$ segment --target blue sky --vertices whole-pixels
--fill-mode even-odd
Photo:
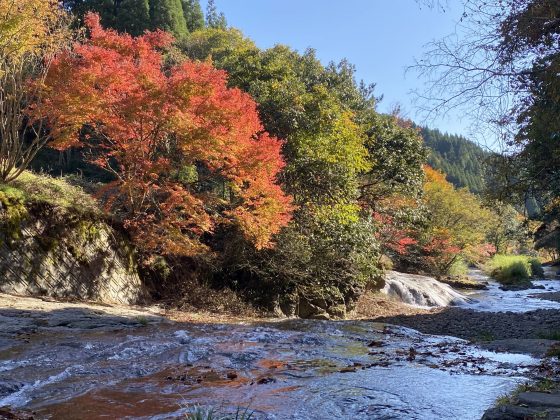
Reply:
[[[408,117],[420,123],[424,123],[416,113],[410,91],[423,85],[413,72],[405,75],[405,68],[414,63],[414,58],[422,55],[424,45],[434,39],[440,38],[453,32],[456,22],[462,11],[455,0],[449,2],[458,8],[447,7],[445,11],[419,6],[415,0],[215,0],[218,9],[225,14],[229,25],[239,28],[262,48],[267,48],[279,43],[288,45],[300,51],[310,47],[315,49],[319,58],[325,63],[346,58],[356,66],[358,79],[377,84],[377,94],[384,94],[384,99],[378,108],[382,111],[387,111],[399,103]],[[461,121],[456,115],[425,122],[430,126],[447,132],[468,135],[469,121]],[[206,1],[200,2],[205,7]]]

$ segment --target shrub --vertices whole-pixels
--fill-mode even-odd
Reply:
[[[259,306],[269,310],[280,308],[285,315],[305,317],[312,317],[324,311],[337,318],[344,317],[347,310],[352,310],[357,299],[367,286],[376,289],[383,287],[378,278],[381,271],[378,266],[380,254],[378,244],[374,236],[374,224],[365,217],[343,224],[335,218],[319,219],[312,215],[303,215],[299,212],[297,223],[293,223],[276,237],[277,243],[276,248],[256,251],[247,244],[240,235],[233,232],[223,239],[224,248],[222,272],[217,275],[221,279],[228,278],[231,286]]]
[[[467,274],[468,270],[468,266],[466,262],[461,258],[459,258],[454,261],[449,269],[448,274],[452,276],[463,276]]]
[[[542,276],[544,273],[540,263],[537,258],[521,255],[517,256],[511,255],[496,255],[487,263],[485,268],[489,275],[501,283],[506,284],[512,284],[528,282],[531,277],[536,276]]]
[[[532,272],[532,276],[538,278],[544,278],[545,274],[543,268],[539,259],[535,257],[531,257],[530,259],[529,257],[529,263],[531,267]]]

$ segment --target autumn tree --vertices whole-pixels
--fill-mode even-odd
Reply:
[[[494,133],[498,132],[505,157],[500,160],[500,185],[494,177],[492,186],[501,199],[507,199],[515,205],[536,200],[543,210],[560,195],[559,146],[557,135],[560,104],[558,73],[560,66],[560,4],[556,1],[530,0],[463,0],[464,10],[457,34],[431,43],[429,50],[415,67],[427,80],[427,89],[419,93],[420,102],[429,113],[446,112],[452,109],[459,109],[475,118],[477,126],[490,126]]]
[[[478,253],[487,253],[488,236],[491,228],[495,221],[495,214],[485,207],[479,198],[471,193],[466,189],[456,189],[445,179],[445,175],[427,166],[425,170],[427,179],[424,188],[424,196],[423,200],[428,212],[426,229],[422,233],[420,244],[423,258],[427,266],[437,274],[446,274],[459,257],[469,257],[476,259]]]
[[[319,311],[313,301],[320,301],[327,310],[340,315],[356,300],[366,283],[373,283],[378,273],[379,246],[374,235],[375,226],[370,212],[362,210],[359,200],[360,176],[371,168],[364,125],[367,115],[375,112],[372,90],[365,86],[361,89],[354,79],[353,68],[346,62],[323,66],[311,49],[302,54],[281,45],[263,51],[236,29],[207,28],[190,35],[179,46],[189,57],[201,60],[211,59],[215,65],[228,71],[230,84],[241,88],[255,98],[264,125],[268,132],[286,141],[282,152],[287,165],[280,175],[298,208],[291,223],[278,234],[276,248],[255,254],[246,249],[233,237],[228,237],[225,255],[226,261],[224,270],[236,285],[255,295],[255,290],[264,290],[261,297],[265,304],[283,301],[286,308],[295,308],[298,301],[300,310],[309,305]],[[302,317],[313,315],[301,312]]]
[[[269,246],[272,236],[290,220],[291,200],[274,181],[283,164],[280,154],[281,143],[268,135],[261,125],[253,100],[240,90],[227,88],[226,74],[205,63],[184,62],[169,69],[163,69],[163,59],[159,49],[168,46],[172,40],[171,36],[161,31],[151,32],[136,38],[101,28],[98,15],[88,14],[85,19],[91,38],[56,58],[45,81],[44,97],[35,114],[48,119],[54,140],[53,146],[58,148],[81,147],[89,151],[90,161],[112,174],[115,179],[98,193],[110,210],[123,221],[138,245],[145,251],[162,254],[192,255],[204,248],[200,241],[201,235],[211,232],[216,224],[234,223],[245,237],[259,248]]]
[[[67,15],[59,6],[57,0],[0,0],[0,73],[0,180],[7,182],[18,177],[48,140],[42,124],[29,118],[29,108],[39,95],[37,88],[45,77],[55,55],[66,45],[70,35],[67,24]]]

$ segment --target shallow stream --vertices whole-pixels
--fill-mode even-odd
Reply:
[[[197,406],[214,408],[217,412],[227,414],[248,408],[254,419],[478,419],[495,400],[538,371],[541,361],[528,356],[485,351],[457,338],[425,335],[409,329],[365,321],[316,321],[292,320],[253,324],[165,324],[111,329],[104,328],[103,315],[90,314],[95,322],[76,328],[63,325],[40,325],[34,334],[2,339],[0,343],[0,405],[35,411],[36,418],[73,419],[153,418],[157,419],[180,418]],[[471,307],[486,310],[501,301],[500,309],[533,302],[528,296],[507,298],[507,304],[491,289],[477,293]]]
[[[490,279],[479,270],[470,270],[469,276],[478,281],[487,281],[489,290],[463,291],[472,300],[461,306],[463,306],[482,311],[499,312],[526,312],[541,309],[560,309],[560,302],[536,298],[534,295],[538,295],[543,293],[560,292],[560,279],[549,279],[533,280],[532,282],[537,288],[518,291],[506,291],[500,290],[498,283]]]

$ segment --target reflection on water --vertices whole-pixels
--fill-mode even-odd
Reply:
[[[2,361],[3,370],[0,374],[0,404],[34,409],[40,417],[92,419],[103,418],[175,418],[194,405],[211,406],[223,412],[234,412],[239,407],[249,407],[256,412],[256,417],[269,419],[346,418],[476,419],[500,395],[510,390],[540,362],[527,356],[500,355],[476,349],[460,339],[424,335],[409,329],[362,322],[289,321],[257,325],[192,325],[149,327],[126,334],[81,332],[73,336],[38,336],[26,345],[17,348],[11,361]]]

